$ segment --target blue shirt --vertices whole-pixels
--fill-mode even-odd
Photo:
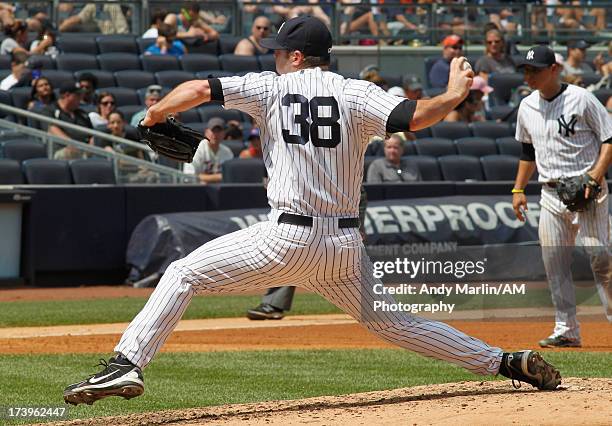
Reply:
[[[443,58],[439,58],[434,64],[431,69],[429,73],[429,79],[431,87],[438,88],[446,88],[448,84],[449,75],[450,71],[450,61]]]
[[[183,43],[179,40],[175,40],[165,54],[170,55],[177,56],[181,56],[185,54],[185,47]],[[146,49],[145,53],[155,55],[162,55],[163,54],[157,44],[153,44]]]

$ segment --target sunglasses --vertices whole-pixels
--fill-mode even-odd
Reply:
[[[487,44],[501,44],[502,42],[502,40],[492,40],[490,41],[486,41]]]
[[[449,46],[451,49],[456,50],[460,50],[464,47],[461,45],[455,45],[453,46]]]
[[[103,101],[105,102],[100,102],[101,105],[107,106],[111,106],[115,105],[115,102],[113,101]]]
[[[257,31],[258,30],[263,30],[265,31],[269,30],[269,27],[265,26],[256,26]]]

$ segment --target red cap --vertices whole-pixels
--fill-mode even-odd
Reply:
[[[463,44],[463,41],[461,37],[453,34],[453,35],[446,36],[441,44],[445,47],[454,46],[458,44]]]

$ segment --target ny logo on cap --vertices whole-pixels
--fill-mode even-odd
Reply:
[[[534,52],[533,50],[529,50],[527,53],[526,58],[526,60],[533,60],[534,58]]]

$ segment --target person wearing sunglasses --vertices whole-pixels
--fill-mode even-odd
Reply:
[[[517,71],[511,58],[506,54],[505,43],[502,32],[497,29],[489,29],[485,35],[485,55],[478,59],[475,65],[475,73],[486,81],[491,73],[513,73]]]
[[[102,92],[98,94],[97,103],[97,110],[89,113],[89,117],[94,128],[101,126],[105,127],[107,126],[110,114],[115,110],[116,106],[116,100],[113,94],[106,92]]]
[[[429,77],[430,85],[435,88],[447,88],[450,69],[450,64],[453,58],[460,58],[463,54],[463,41],[461,37],[453,34],[445,37],[442,43],[443,48],[442,53],[442,57],[435,62],[429,72]]]
[[[264,16],[259,16],[254,19],[250,35],[246,38],[242,39],[236,46],[234,54],[248,56],[258,56],[272,53],[272,50],[265,48],[258,43],[265,37],[269,37],[271,24],[270,20]]]

